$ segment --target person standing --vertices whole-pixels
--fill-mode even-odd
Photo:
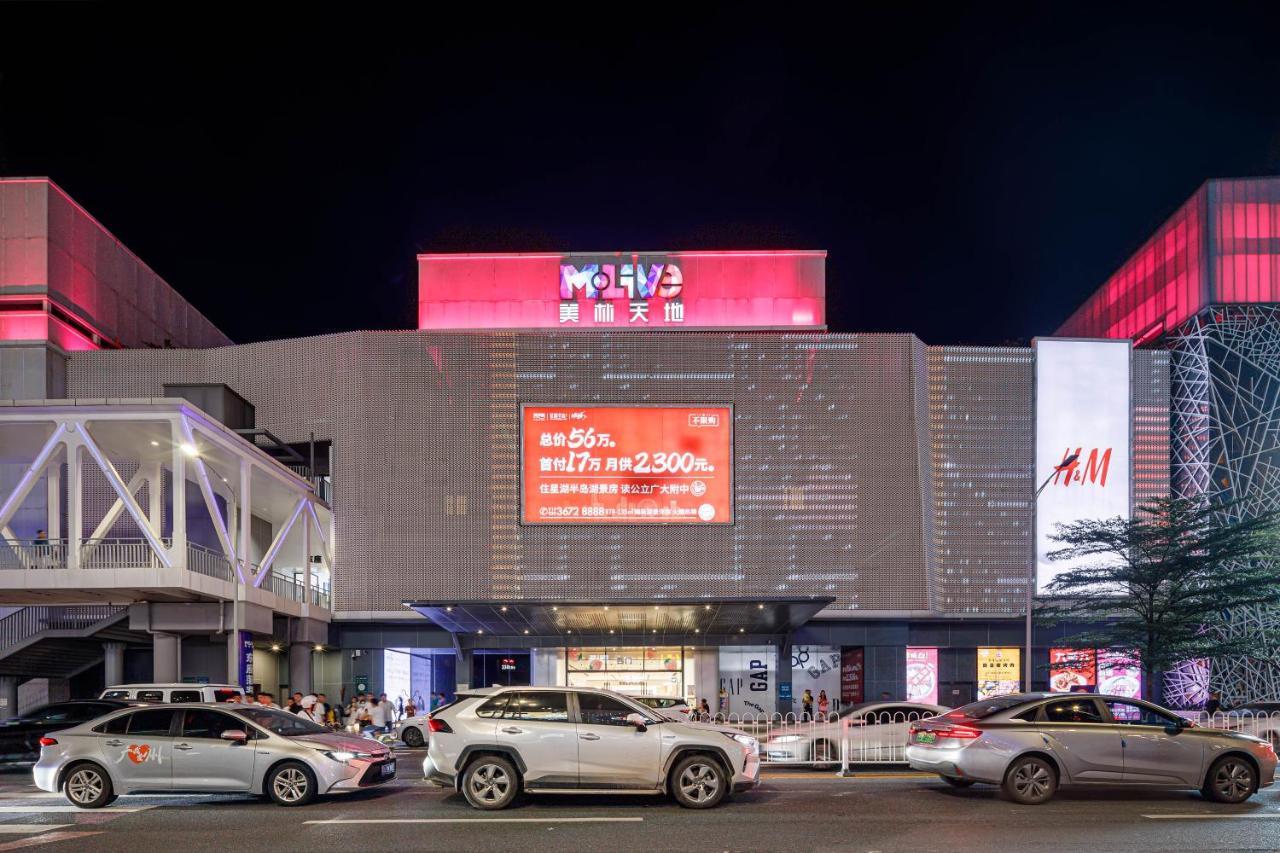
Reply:
[[[825,721],[828,717],[830,710],[830,702],[825,690],[820,690],[817,703],[819,719]]]
[[[376,732],[385,733],[391,730],[393,721],[394,707],[388,702],[376,698],[371,700],[368,712],[370,723]]]
[[[813,708],[814,698],[810,689],[806,688],[802,695],[802,713],[801,722],[809,722],[813,720]]]
[[[323,724],[328,724],[329,720],[329,709],[325,694],[319,692],[316,696],[316,705],[314,710],[319,721]]]
[[[1209,716],[1219,712],[1223,709],[1220,691],[1212,691],[1205,705],[1205,711]]]

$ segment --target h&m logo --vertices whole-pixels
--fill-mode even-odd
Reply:
[[[1112,452],[1112,448],[1090,448],[1086,459],[1082,452],[1083,448],[1077,447],[1073,452],[1069,447],[1064,453],[1062,462],[1056,467],[1051,483],[1064,486],[1094,484],[1102,488],[1106,487]]]

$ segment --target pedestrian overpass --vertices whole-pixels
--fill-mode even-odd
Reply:
[[[121,400],[0,401],[0,605],[64,610],[81,604],[127,609],[127,629],[152,638],[155,680],[181,680],[180,637],[195,633],[279,637],[279,620],[284,618],[292,647],[290,661],[308,667],[311,646],[325,643],[331,614],[329,579],[332,568],[332,513],[311,482],[185,400],[171,397]],[[31,657],[39,637],[5,631],[6,648],[0,648],[0,679],[27,675],[14,661],[6,665],[8,647]],[[118,637],[105,647],[108,683],[119,676]],[[227,674],[239,671],[243,645],[227,642]],[[40,628],[49,620],[17,619],[33,632],[58,630],[64,642],[68,628]],[[5,680],[0,680],[0,703],[11,691]]]

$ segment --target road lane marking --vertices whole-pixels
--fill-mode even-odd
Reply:
[[[20,807],[16,806],[0,806],[0,814],[46,814],[63,813],[90,814],[133,813],[152,809],[157,807],[152,805],[147,805],[132,807],[107,807],[95,809],[83,809],[72,805],[60,806],[47,806],[35,804],[29,806]]]
[[[33,834],[47,831],[65,829],[69,827],[75,826],[75,824],[0,824],[0,834]]]
[[[64,841],[101,834],[101,831],[59,831],[41,835],[37,835],[0,844],[0,851],[16,850],[54,842]]]
[[[1155,820],[1226,820],[1249,819],[1280,819],[1280,811],[1271,813],[1229,814],[1211,814],[1207,813],[1191,814],[1142,814],[1144,818]]]
[[[487,823],[633,823],[645,821],[643,817],[579,817],[559,818],[549,817],[547,818],[433,818],[365,819],[340,819],[306,820],[304,824],[326,825],[341,824],[464,824]]]

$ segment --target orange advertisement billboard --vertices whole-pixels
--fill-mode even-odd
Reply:
[[[524,403],[521,408],[522,488],[521,519],[523,524],[730,524],[733,520],[732,489],[732,409],[729,405],[683,406],[541,405]]]

